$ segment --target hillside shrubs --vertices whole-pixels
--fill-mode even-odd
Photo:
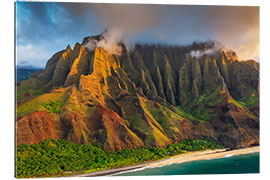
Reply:
[[[63,102],[59,100],[57,101],[53,101],[49,100],[49,102],[43,103],[42,106],[45,107],[48,113],[53,113],[57,114],[61,113],[61,107],[63,106]]]
[[[217,145],[214,141],[204,140],[188,140],[175,144],[171,144],[164,148],[163,149],[155,147],[145,147],[137,149],[127,149],[115,152],[102,150],[102,149],[92,145],[91,144],[87,145],[76,144],[65,140],[47,140],[41,143],[30,145],[25,144],[17,146],[16,161],[16,177],[34,177],[56,175],[62,174],[67,171],[71,171],[90,172],[105,169],[120,167],[159,159],[182,153],[185,151],[192,151],[221,148],[221,146]]]

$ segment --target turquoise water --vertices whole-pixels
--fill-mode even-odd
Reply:
[[[128,172],[120,174],[116,174],[116,176],[136,176],[159,175],[171,175],[206,174],[231,174],[254,173],[259,173],[259,152],[255,153],[252,153],[241,155],[220,158],[216,159],[204,160],[189,162],[177,164],[173,164],[161,167],[152,168],[148,168],[141,170]]]

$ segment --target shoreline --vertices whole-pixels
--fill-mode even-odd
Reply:
[[[197,151],[182,153],[184,154],[175,155],[169,158],[151,162],[124,167],[109,169],[94,172],[75,175],[75,177],[83,177],[102,176],[110,175],[127,172],[133,170],[138,170],[144,168],[154,168],[168,165],[176,163],[179,163],[188,162],[200,160],[215,159],[220,158],[237,155],[252,153],[256,152],[260,152],[260,146],[254,146],[256,147],[251,147],[243,149],[230,150],[224,149],[207,150],[201,151]]]

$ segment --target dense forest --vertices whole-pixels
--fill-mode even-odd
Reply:
[[[16,177],[32,177],[66,175],[70,173],[86,173],[105,169],[121,167],[156,160],[185,152],[186,151],[195,151],[200,150],[222,148],[221,146],[210,140],[186,140],[177,144],[171,144],[164,148],[163,149],[155,147],[145,147],[137,149],[127,149],[119,151],[106,151],[90,144],[86,145],[77,144],[64,140],[55,140],[47,140],[38,144],[29,145],[25,144],[17,146],[17,154],[16,159],[17,166],[16,173]]]

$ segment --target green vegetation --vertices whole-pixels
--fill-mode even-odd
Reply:
[[[44,111],[47,109],[42,104],[47,103],[51,101],[56,102],[66,98],[67,97],[69,88],[65,88],[67,89],[58,89],[58,91],[56,91],[48,93],[43,94],[34,98],[33,99],[22,104],[16,108],[16,112],[18,117],[21,117],[36,111]]]
[[[249,115],[254,118],[257,118],[253,116],[255,115],[253,114],[242,104],[241,104],[232,98],[230,100],[229,98],[229,103],[231,103],[235,105],[243,111]]]
[[[65,89],[58,89],[58,91],[47,93],[39,96],[25,103],[24,103],[16,108],[16,112],[18,117],[21,117],[36,111],[42,111],[49,110],[45,107],[49,107],[50,101],[54,102],[58,102],[56,103],[56,107],[58,106],[57,104],[61,104],[62,103],[56,101],[61,101],[62,99],[66,99],[68,93],[67,93],[69,89],[67,88]],[[52,103],[53,105],[51,106],[54,106],[54,103]],[[59,112],[59,110],[55,111],[58,112]],[[51,112],[54,111],[53,109]]]
[[[191,111],[190,114],[194,117],[198,118],[198,119],[206,121],[216,116],[214,115],[216,114],[211,114],[209,108],[208,108],[204,106],[198,106],[198,107]]]
[[[57,114],[61,113],[62,109],[61,111],[61,107],[63,106],[63,101],[59,100],[57,101],[53,101],[49,100],[49,102],[43,103],[42,106],[45,107],[48,113],[53,113]]]
[[[161,109],[156,108],[151,111],[152,116],[157,120],[159,124],[164,125],[162,124],[166,124],[166,120],[169,118],[166,117],[168,113],[166,110],[167,113],[165,115],[165,108],[163,107],[159,108]],[[171,117],[170,115],[169,117]]]
[[[251,94],[249,95],[244,97],[239,100],[238,102],[242,105],[246,107],[250,107],[254,106],[252,107],[257,107],[259,103],[259,97],[254,95],[255,94]]]
[[[259,98],[260,100],[258,92],[255,91],[257,90],[251,89],[251,91],[246,95],[241,98],[240,96],[235,93],[231,93],[231,95],[238,103],[247,108],[250,107],[255,107],[259,106]]]
[[[43,90],[38,89],[31,87],[19,87],[18,89],[17,87],[16,94],[16,100],[23,100],[25,98],[25,94],[27,97],[27,95],[32,97],[41,95],[45,93]]]
[[[16,82],[24,81],[24,85],[18,86],[16,88],[16,100],[24,100],[26,97],[31,96],[31,97],[38,96],[45,93],[45,91],[41,89],[40,88],[40,87],[33,86],[33,83],[34,79],[29,77],[33,74],[33,73],[42,69],[24,69],[19,68],[17,69],[16,70]],[[23,80],[27,80],[28,78],[28,82],[27,83]]]
[[[213,113],[211,113],[209,108],[205,105],[199,105],[195,108],[190,108],[193,106],[191,105],[187,106],[179,106],[176,108],[181,109],[181,110],[184,115],[182,116],[189,118],[187,119],[202,121],[200,122],[206,121],[214,117],[216,115]]]
[[[210,110],[209,106],[213,106],[219,103],[225,98],[226,94],[219,88],[218,88],[209,92],[205,91],[199,98],[192,101],[187,105],[183,105],[177,108],[180,111],[185,111],[183,116],[188,118],[202,121],[206,121],[210,119],[215,117],[215,113]]]
[[[25,144],[17,146],[16,161],[16,177],[30,177],[51,176],[64,175],[68,171],[76,171],[77,173],[98,171],[99,170],[120,167],[159,159],[182,153],[185,151],[195,151],[200,150],[221,148],[221,146],[216,144],[214,141],[206,140],[186,140],[177,144],[169,144],[166,148],[162,149],[155,147],[145,147],[137,149],[127,149],[115,152],[102,150],[102,149],[92,145],[83,145],[77,144],[64,140],[47,140],[41,143],[30,145]]]
[[[199,99],[197,99],[196,104],[201,104],[214,105],[221,102],[224,98],[226,95],[221,88],[216,88],[218,89],[215,89],[209,92],[204,92],[202,96],[201,95]]]

